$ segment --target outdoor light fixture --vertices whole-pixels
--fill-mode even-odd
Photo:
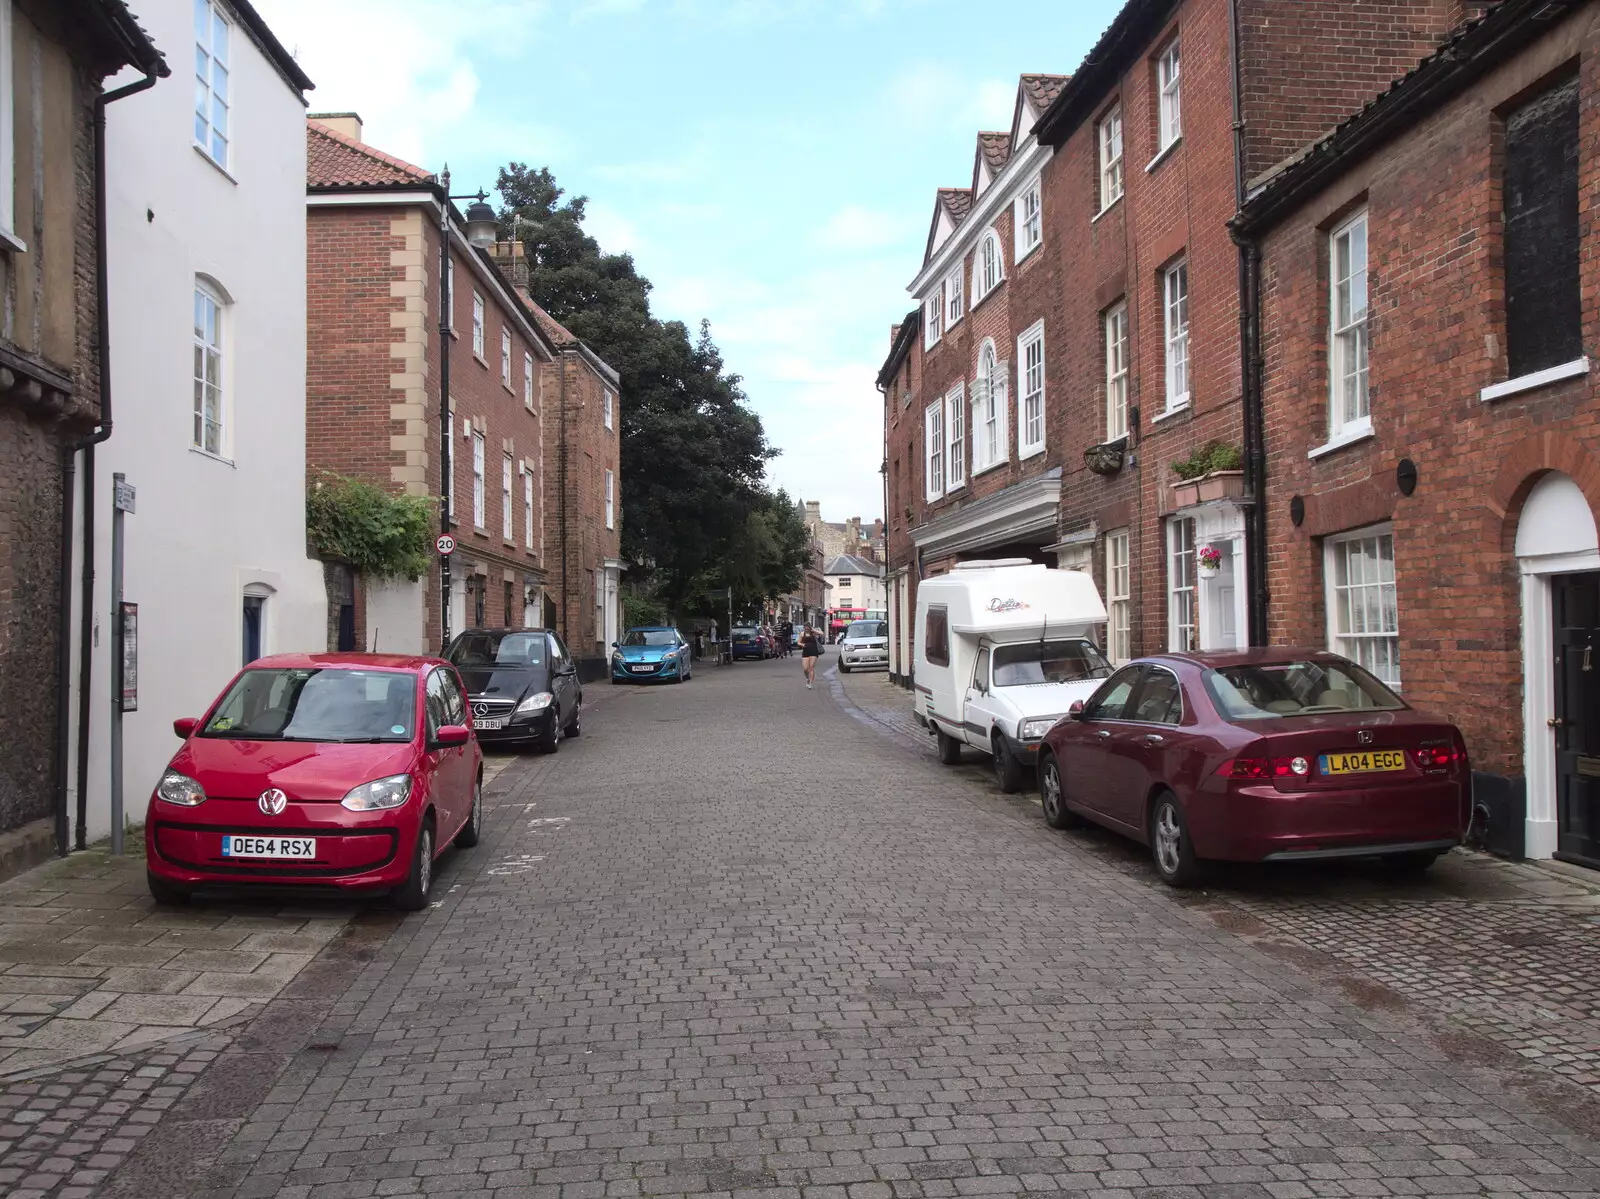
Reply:
[[[476,195],[475,202],[468,207],[465,214],[466,236],[470,244],[478,248],[486,248],[497,241],[498,233],[498,219],[492,208],[485,201],[486,195],[481,191]]]

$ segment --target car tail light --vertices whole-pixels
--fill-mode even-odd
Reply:
[[[1457,762],[1465,762],[1466,758],[1465,750],[1457,744],[1449,743],[1430,743],[1412,751],[1413,759],[1418,767],[1426,772],[1443,772]]]
[[[1270,758],[1262,757],[1242,757],[1223,762],[1216,773],[1221,777],[1243,780],[1255,779],[1264,780],[1293,777],[1307,777],[1310,772],[1310,763],[1304,756]]]

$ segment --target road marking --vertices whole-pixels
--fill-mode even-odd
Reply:
[[[506,859],[487,870],[488,875],[501,876],[513,875],[527,872],[533,869],[536,864],[545,860],[545,855],[520,855],[513,858]]]

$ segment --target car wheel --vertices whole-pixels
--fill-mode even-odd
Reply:
[[[419,911],[426,907],[430,899],[433,876],[433,826],[431,816],[424,820],[417,836],[410,873],[406,882],[392,893],[393,902],[399,909],[407,911]]]
[[[582,705],[581,700],[575,708],[572,720],[566,731],[566,735],[570,738],[575,738],[581,736],[582,730],[581,719]]]
[[[852,670],[848,664],[841,660],[838,666],[838,671],[842,674],[847,674]]]
[[[942,764],[949,765],[959,764],[961,757],[961,744],[942,730],[935,729],[939,760]]]
[[[170,882],[147,871],[147,883],[150,894],[157,905],[166,906],[180,906],[188,903],[191,897],[191,891],[187,888]]]
[[[1039,767],[1039,789],[1044,818],[1048,826],[1055,829],[1068,829],[1084,827],[1085,821],[1066,805],[1059,765],[1053,755],[1044,750]]]
[[[1170,792],[1164,792],[1157,797],[1152,807],[1149,830],[1152,859],[1163,882],[1175,888],[1186,888],[1199,883],[1202,873],[1201,864],[1195,856],[1184,813],[1177,797]]]
[[[993,754],[993,767],[997,785],[1003,793],[1014,794],[1022,790],[1026,781],[1025,770],[1012,753],[1003,737],[996,735],[992,740]]]
[[[475,780],[472,807],[468,820],[459,831],[453,841],[458,848],[472,848],[480,842],[482,821],[482,796],[483,786],[481,776]]]
[[[555,754],[559,750],[563,735],[562,724],[558,713],[552,721],[552,729],[550,733],[540,744],[541,751],[547,754]]]
[[[1418,876],[1426,872],[1437,860],[1441,855],[1439,851],[1412,851],[1408,852],[1386,855],[1381,858],[1382,865],[1389,873],[1399,876]]]

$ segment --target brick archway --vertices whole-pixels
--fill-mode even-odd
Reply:
[[[1485,498],[1485,506],[1499,526],[1499,542],[1507,554],[1512,553],[1517,525],[1525,501],[1540,478],[1552,471],[1559,471],[1571,477],[1587,499],[1592,511],[1600,512],[1600,460],[1586,442],[1572,435],[1550,430],[1525,437],[1509,449]]]

